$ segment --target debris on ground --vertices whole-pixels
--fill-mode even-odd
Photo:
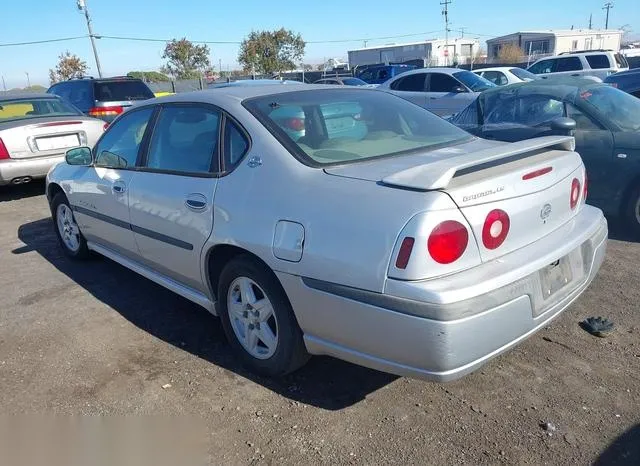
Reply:
[[[593,335],[599,337],[606,337],[613,329],[614,325],[612,321],[607,318],[603,318],[599,316],[597,317],[590,317],[581,322],[580,324],[583,329]]]
[[[541,429],[542,428],[549,433],[554,432],[558,429],[557,428],[553,423],[549,422],[541,422],[540,425]]]
[[[163,387],[161,388],[166,389],[170,388],[173,386],[169,383],[167,383],[161,386]]]

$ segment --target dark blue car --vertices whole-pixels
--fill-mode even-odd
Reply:
[[[418,68],[413,65],[405,65],[399,64],[397,65],[379,65],[371,66],[359,72],[357,72],[356,77],[369,84],[381,84],[390,79],[400,74]]]
[[[613,74],[607,77],[604,82],[609,84],[623,91],[633,95],[636,97],[640,98],[640,68],[636,68],[628,71]]]

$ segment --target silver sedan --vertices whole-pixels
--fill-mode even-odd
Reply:
[[[53,95],[47,94],[0,94],[0,185],[25,183],[37,178],[44,178],[51,167],[64,160],[64,153],[70,148],[82,146],[92,146],[103,133],[105,124],[99,120],[85,116],[76,108]]]
[[[585,170],[571,137],[546,137],[510,144],[477,139],[428,111],[390,94],[374,90],[300,84],[295,86],[244,86],[175,95],[141,103],[116,119],[93,149],[70,149],[66,163],[56,166],[48,175],[47,194],[61,248],[72,258],[83,259],[92,251],[102,254],[219,315],[229,343],[242,362],[258,373],[279,377],[302,366],[310,355],[328,355],[395,374],[446,381],[461,377],[546,326],[581,295],[601,266],[606,246],[607,224],[601,211],[584,203],[587,194]]]

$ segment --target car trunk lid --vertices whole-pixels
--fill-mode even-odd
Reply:
[[[577,212],[581,204],[584,179],[584,169],[579,155],[573,151],[574,142],[572,137],[546,137],[509,144],[467,144],[463,154],[445,156],[441,150],[432,156],[432,162],[405,167],[403,161],[379,160],[381,166],[375,167],[370,163],[358,170],[357,164],[326,169],[329,174],[371,180],[388,187],[418,191],[441,191],[449,195],[466,218],[473,232],[483,261],[491,260],[531,243],[548,234],[571,219]],[[497,247],[487,246],[483,237],[487,235],[485,223],[489,214],[496,209],[505,212],[509,217],[508,233],[505,240]],[[579,184],[577,204],[572,208],[570,200],[575,178]],[[491,234],[508,227],[500,223]]]

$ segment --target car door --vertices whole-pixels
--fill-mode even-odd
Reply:
[[[426,88],[425,83],[427,73],[414,73],[399,77],[391,83],[390,87],[393,93],[405,99],[423,107],[426,107],[426,100],[427,98],[425,92]]]
[[[576,145],[576,150],[580,155],[586,168],[589,182],[589,199],[591,204],[604,207],[608,201],[614,198],[619,185],[616,181],[618,168],[614,154],[614,137],[612,132],[599,123],[596,119],[572,104],[567,103],[567,116],[576,122],[576,130],[574,134]]]
[[[172,103],[161,106],[148,147],[129,192],[130,202],[131,227],[144,264],[170,278],[200,292],[206,292],[201,273],[200,255],[205,242],[211,234],[214,214],[213,201],[220,169],[219,157],[220,145],[220,130],[223,118],[220,109],[204,104],[192,104]]]
[[[94,149],[94,164],[86,169],[75,178],[69,195],[76,219],[87,241],[97,243],[129,258],[137,258],[138,250],[130,226],[129,203],[129,188],[136,169],[137,163],[154,109],[153,107],[145,107],[122,116],[109,129],[98,142]]]
[[[473,97],[466,87],[451,75],[444,73],[432,72],[428,74],[426,85],[427,90],[426,95],[426,108],[438,115],[446,117],[456,113],[468,105],[473,99]]]

